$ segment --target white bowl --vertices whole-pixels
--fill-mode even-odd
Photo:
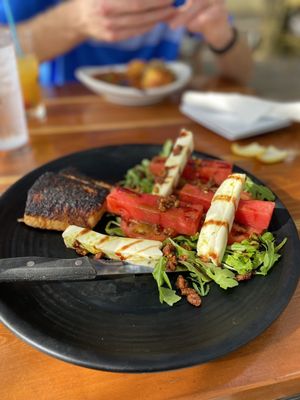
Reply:
[[[181,62],[170,62],[166,65],[172,70],[176,77],[175,81],[169,84],[160,87],[143,90],[140,90],[136,88],[120,86],[102,81],[93,77],[93,74],[111,72],[123,72],[126,70],[127,66],[123,64],[101,67],[84,67],[78,68],[75,72],[76,78],[87,87],[96,93],[104,96],[108,102],[130,106],[141,106],[153,104],[159,102],[164,98],[182,88],[187,84],[191,77],[191,67]]]

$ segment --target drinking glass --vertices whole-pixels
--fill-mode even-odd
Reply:
[[[46,110],[45,106],[43,102],[41,88],[39,82],[39,62],[37,57],[34,52],[34,47],[31,33],[28,31],[24,31],[22,34],[22,43],[24,46],[22,54],[17,56],[18,67],[20,79],[21,86],[26,113],[29,116],[35,117],[40,119],[44,118],[46,114]]]
[[[0,31],[0,151],[12,150],[21,146],[28,142],[28,133],[20,84],[14,47],[9,32],[5,31]]]

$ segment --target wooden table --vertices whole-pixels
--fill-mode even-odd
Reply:
[[[147,374],[128,374],[94,371],[62,362],[40,352],[18,339],[3,326],[0,327],[0,398],[4,400],[54,400],[70,399],[74,400],[125,399],[162,400],[166,399],[191,400],[222,399],[259,400],[278,399],[300,392],[300,289],[299,286],[289,305],[276,322],[256,339],[225,357],[207,364],[177,371]],[[294,125],[289,128],[256,138],[262,144],[273,144],[293,151],[290,158],[283,163],[272,165],[264,165],[252,159],[244,159],[231,155],[229,142],[186,118],[178,110],[177,98],[167,100],[161,104],[142,108],[129,108],[110,104],[75,85],[49,92],[46,100],[47,118],[44,122],[29,121],[31,145],[9,154],[0,154],[0,193],[20,177],[39,165],[69,153],[93,147],[126,143],[163,143],[165,139],[176,137],[181,127],[186,127],[195,133],[196,149],[232,161],[263,179],[279,196],[291,213],[299,230],[300,224],[300,159],[298,155],[300,144],[300,125]]]

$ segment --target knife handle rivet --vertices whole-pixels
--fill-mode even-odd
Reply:
[[[33,261],[28,261],[26,265],[28,266],[26,267],[31,267],[35,265],[35,262]]]
[[[82,265],[82,261],[80,260],[76,260],[75,263],[76,266],[78,266]]]

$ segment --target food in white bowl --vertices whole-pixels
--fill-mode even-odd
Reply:
[[[143,106],[158,103],[166,97],[183,88],[189,81],[191,77],[191,67],[181,62],[171,62],[165,64],[168,72],[164,74],[164,77],[158,76],[157,69],[152,67],[146,68],[145,72],[139,85],[131,86],[127,84],[125,79],[122,84],[116,84],[115,78],[122,78],[126,72],[130,72],[127,64],[120,64],[111,66],[99,67],[83,67],[76,70],[75,74],[77,79],[87,87],[96,93],[104,96],[108,102],[130,106]],[[107,78],[111,77],[112,82],[98,78],[102,76]],[[138,72],[131,68],[131,82],[132,80],[132,73]],[[132,63],[131,67],[135,67]]]

